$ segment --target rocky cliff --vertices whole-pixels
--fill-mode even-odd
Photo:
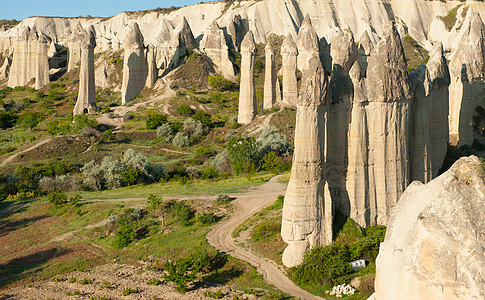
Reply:
[[[445,173],[425,185],[419,182],[413,182],[405,191],[391,215],[385,239],[380,248],[376,263],[376,299],[485,299],[485,283],[482,275],[485,270],[483,251],[485,247],[485,205],[485,169],[477,157],[472,156],[460,159]]]

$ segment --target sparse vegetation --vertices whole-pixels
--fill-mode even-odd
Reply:
[[[464,4],[459,4],[448,12],[446,16],[439,16],[439,19],[443,21],[444,24],[446,29],[449,31],[453,28],[456,23],[457,17],[457,13],[458,9]]]

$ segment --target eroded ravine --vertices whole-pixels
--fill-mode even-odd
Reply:
[[[306,299],[323,299],[305,291],[292,282],[278,265],[268,259],[264,259],[236,245],[235,241],[231,234],[238,225],[255,213],[263,209],[273,203],[277,199],[278,195],[284,195],[287,185],[278,181],[279,175],[272,178],[269,182],[254,188],[247,192],[230,196],[237,198],[233,201],[234,207],[234,213],[227,221],[216,226],[213,230],[208,233],[207,238],[209,243],[220,251],[247,262],[254,266],[260,274],[262,274],[265,280],[279,289],[297,298]]]

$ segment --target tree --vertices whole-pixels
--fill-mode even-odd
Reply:
[[[128,186],[132,186],[130,185],[133,184],[137,183],[140,176],[140,172],[137,170],[129,167],[127,168],[126,168],[124,172],[121,173],[121,176],[123,180],[127,183],[128,183]]]
[[[3,130],[13,127],[15,125],[17,118],[18,117],[14,114],[10,112],[0,112],[0,129],[4,129]]]
[[[237,176],[244,172],[248,172],[254,168],[258,161],[258,153],[259,143],[255,141],[255,139],[251,137],[231,137],[228,144],[227,148],[230,162],[232,169]]]
[[[168,122],[168,119],[166,115],[160,114],[156,114],[149,116],[146,121],[146,128],[149,129],[155,129]]]
[[[21,126],[26,129],[27,128],[29,128],[31,132],[38,124],[42,119],[43,118],[39,115],[32,113],[29,112],[29,113],[24,114],[21,118]]]

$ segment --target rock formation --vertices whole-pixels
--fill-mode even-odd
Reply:
[[[31,36],[31,29],[27,26],[20,36],[16,38],[14,45],[14,49],[12,63],[10,70],[10,74],[8,82],[8,87],[24,86],[29,83],[31,79],[35,77],[35,64],[34,64],[37,48],[33,49],[29,40]]]
[[[274,58],[275,54],[273,49],[270,43],[268,42],[265,48],[265,76],[264,87],[263,110],[271,109],[275,105],[277,98],[276,99],[277,93],[277,89],[279,90],[278,80],[276,76],[275,64],[275,60]]]
[[[144,87],[146,83],[147,73],[147,62],[145,54],[144,38],[140,31],[138,24],[135,23],[130,30],[125,38],[124,45],[125,49],[124,56],[123,81],[122,86],[122,104],[125,105],[130,101],[137,97]]]
[[[95,111],[96,107],[95,75],[94,58],[94,49],[96,46],[96,42],[94,30],[91,26],[88,32],[84,32],[80,41],[81,49],[81,58],[79,84],[79,90],[77,102],[74,109],[73,114],[76,115],[87,113],[91,113]]]
[[[186,55],[188,49],[192,49],[196,48],[195,40],[191,29],[186,18],[184,16],[181,22],[175,29],[170,44],[174,52],[173,57],[171,63],[171,67],[175,67],[179,64],[181,59]]]
[[[146,87],[151,88],[154,84],[158,77],[158,69],[156,65],[155,54],[155,50],[154,46],[150,44],[148,47],[147,54],[147,72]]]
[[[311,20],[309,15],[307,14],[304,19],[299,30],[296,43],[298,51],[297,62],[297,68],[303,72],[307,67],[309,59],[313,57],[315,52],[319,53],[319,40],[316,32],[312,25]]]
[[[257,103],[254,79],[254,69],[256,45],[255,46],[253,35],[250,30],[246,35],[241,45],[241,73],[239,101],[238,118],[238,122],[242,124],[248,124],[255,118],[257,111]]]
[[[412,132],[410,138],[410,168],[411,172],[410,177],[411,181],[417,180],[426,183],[437,176],[446,155],[448,140],[448,103],[449,93],[448,88],[450,81],[450,77],[446,60],[443,53],[442,44],[435,45],[430,54],[430,58],[427,65],[422,64],[416,69],[412,71],[410,75],[415,91],[415,98],[413,102],[412,115]]]
[[[39,90],[45,85],[49,84],[49,70],[48,53],[47,55],[48,47],[48,40],[42,33],[37,42],[37,54],[35,67],[35,89]]]
[[[81,60],[81,41],[85,32],[85,31],[80,23],[78,23],[72,32],[69,28],[65,33],[68,40],[67,44],[68,46],[68,72],[72,71],[73,69],[78,68]]]
[[[6,57],[4,61],[4,62],[0,68],[0,80],[4,80],[8,78],[9,77],[10,69],[12,61],[9,57]]]
[[[231,23],[230,21],[227,28],[228,33],[231,38],[231,44],[233,49],[238,50],[248,30],[249,30],[245,24],[246,20],[243,20],[239,14],[233,16]]]
[[[479,14],[470,11],[468,15],[469,22],[457,50],[451,58],[450,67],[451,78],[450,93],[450,114],[449,118],[450,130],[450,143],[461,145],[467,144],[471,145],[473,141],[473,117],[476,113],[475,109],[479,106],[485,107],[485,101],[483,96],[485,93],[485,26]]]
[[[201,41],[200,46],[201,51],[205,53],[210,59],[214,65],[216,71],[221,74],[226,78],[234,80],[235,74],[234,67],[230,59],[229,52],[228,44],[225,37],[223,30],[219,28],[219,26],[215,20],[208,29]]]
[[[297,71],[297,59],[298,51],[297,46],[292,36],[288,35],[283,42],[281,49],[282,61],[282,68],[283,78],[282,82],[283,88],[283,104],[290,106],[296,106],[298,100]]]
[[[485,299],[485,280],[483,276],[485,269],[485,258],[483,254],[485,247],[485,225],[483,221],[485,217],[485,173],[483,165],[476,156],[460,158],[446,173],[425,185],[414,181],[405,191],[391,215],[385,239],[380,248],[376,263],[375,300],[399,299]]]
[[[350,208],[350,215],[360,226],[367,226],[373,224],[386,224],[391,207],[396,204],[400,196],[409,182],[409,151],[408,147],[410,134],[411,103],[412,95],[410,89],[406,62],[398,33],[394,25],[388,27],[382,39],[372,51],[368,61],[367,78],[360,78],[361,70],[356,61],[350,71],[354,89],[354,97],[352,106],[348,137],[348,162],[346,184],[346,191]]]
[[[367,60],[370,53],[373,49],[375,45],[374,44],[371,40],[368,31],[364,31],[362,35],[359,40],[358,59],[359,65],[363,73],[360,75],[365,78],[365,72],[367,68]]]
[[[281,232],[282,238],[288,245],[283,254],[283,262],[288,268],[300,264],[306,251],[317,245],[324,245],[332,242],[332,204],[327,184],[323,175],[326,133],[325,114],[325,104],[327,96],[328,80],[317,54],[309,59],[309,67],[304,70],[300,97],[297,108],[293,161],[290,179],[284,201]]]

